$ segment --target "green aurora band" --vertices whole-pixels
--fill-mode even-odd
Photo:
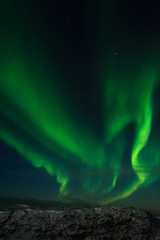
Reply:
[[[153,66],[150,63],[150,66],[146,64],[146,66],[144,70],[137,74],[133,75],[132,71],[128,72],[128,74],[122,72],[122,66],[120,66],[119,71],[116,67],[117,72],[111,71],[107,71],[111,73],[107,77],[112,80],[107,81],[105,95],[107,109],[109,113],[108,119],[106,127],[107,136],[106,141],[107,143],[112,141],[127,125],[131,123],[135,123],[135,135],[132,149],[131,154],[131,165],[133,170],[137,177],[138,178],[133,181],[117,195],[110,198],[102,203],[107,203],[113,201],[129,196],[140,187],[148,184],[158,179],[160,174],[155,174],[153,175],[152,171],[156,169],[159,165],[160,161],[155,161],[151,158],[148,163],[144,158],[141,153],[146,146],[150,135],[152,123],[152,95],[153,91],[158,79],[159,74],[158,67]],[[128,86],[132,83],[128,80],[134,78],[134,85]],[[120,157],[117,163],[117,168],[120,168]],[[115,182],[118,178],[118,173],[115,177]],[[119,77],[122,81],[116,81]],[[124,145],[121,149],[125,149]],[[125,140],[121,142],[125,142],[126,145]]]
[[[29,35],[33,37],[34,41],[26,46],[22,44],[20,51],[17,40],[10,41],[10,36],[4,34],[4,40],[1,40],[2,49],[0,77],[0,114],[1,118],[0,127],[0,138],[9,146],[17,151],[23,159],[27,159],[35,168],[44,168],[50,176],[55,176],[60,186],[60,197],[69,196],[76,196],[95,201],[95,197],[102,205],[129,196],[138,189],[154,182],[160,178],[160,173],[155,171],[160,165],[160,153],[158,141],[160,139],[154,137],[156,130],[152,129],[156,116],[153,110],[153,95],[160,74],[158,60],[150,58],[143,58],[144,66],[135,70],[132,69],[133,63],[133,56],[131,55],[127,61],[123,61],[119,64],[113,61],[108,60],[104,67],[98,80],[102,88],[101,93],[103,104],[104,138],[99,139],[88,122],[77,120],[73,111],[68,95],[70,94],[63,89],[60,82],[62,75],[59,74],[45,62],[45,49],[36,46],[35,42],[37,38],[36,33],[27,29]],[[119,180],[122,176],[126,172],[126,181],[123,187],[119,187]],[[11,25],[15,35],[20,36],[14,25],[20,24],[17,18]],[[129,144],[130,148],[129,154],[124,155]],[[132,136],[127,135],[128,129],[132,129]],[[76,178],[78,186],[73,187]],[[127,168],[124,167],[124,161],[127,161]],[[14,13],[10,13],[14,20]],[[6,27],[11,23],[8,20]],[[26,47],[26,51],[22,50]]]
[[[152,121],[152,93],[158,77],[158,71],[154,68],[149,67],[143,72],[133,77],[137,78],[136,83],[131,89],[124,76],[120,77],[125,81],[121,81],[119,87],[116,79],[121,74],[117,71],[117,77],[113,71],[107,78],[112,80],[106,82],[105,94],[106,104],[106,109],[109,113],[106,126],[106,139],[104,143],[99,143],[87,126],[80,130],[67,111],[61,95],[56,93],[61,90],[51,90],[43,79],[46,75],[41,74],[39,78],[33,77],[22,65],[22,61],[16,61],[16,65],[7,65],[3,72],[0,85],[1,93],[1,101],[6,103],[6,106],[1,105],[1,113],[19,128],[40,144],[51,151],[56,152],[61,158],[66,160],[66,163],[59,164],[56,159],[47,157],[32,146],[14,131],[8,128],[5,122],[1,124],[0,133],[1,138],[10,146],[14,148],[21,156],[29,161],[37,168],[43,167],[51,175],[55,175],[60,186],[60,194],[64,196],[71,193],[68,186],[72,179],[72,172],[67,170],[67,160],[80,167],[79,170],[81,184],[81,188],[85,191],[94,196],[100,191],[104,199],[103,204],[129,196],[131,194],[141,186],[149,184],[158,179],[158,175],[153,175],[150,169],[155,169],[160,163],[159,159],[153,160],[153,159],[146,163],[142,153],[147,144],[151,129]],[[136,133],[131,154],[131,166],[137,178],[131,181],[129,185],[116,194],[112,196],[111,192],[116,186],[121,169],[121,162],[127,139],[125,134],[120,134],[131,122],[135,122]],[[68,158],[68,154],[72,154],[72,160]],[[114,140],[118,136],[119,144]],[[135,98],[136,91],[140,94]],[[147,78],[147,86],[145,84]],[[115,152],[113,154],[110,149]]]

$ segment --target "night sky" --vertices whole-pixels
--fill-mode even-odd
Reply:
[[[132,1],[124,0],[70,0],[66,1],[58,0],[39,1],[35,0],[6,0],[0,2],[0,197],[28,197],[40,199],[70,199],[76,198],[104,204],[111,203],[118,200],[122,203],[160,207],[160,78],[160,6],[154,0],[146,2],[139,0]]]

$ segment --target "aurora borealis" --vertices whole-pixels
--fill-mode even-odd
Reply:
[[[140,1],[115,1],[94,0],[61,2],[57,0],[51,1],[14,1],[8,0],[1,3],[0,14],[1,31],[0,46],[0,101],[0,110],[1,170],[4,171],[3,167],[4,155],[11,153],[13,159],[6,160],[5,167],[11,165],[16,170],[17,162],[35,168],[37,178],[45,174],[53,183],[53,196],[60,198],[78,198],[103,204],[126,198],[137,192],[149,187],[153,188],[160,180],[160,126],[159,86],[160,74],[160,49],[159,8],[154,2],[144,6]],[[18,176],[23,183],[23,174]],[[27,171],[29,177],[32,172]],[[33,189],[36,193],[36,184]],[[35,177],[33,172],[31,179]],[[52,185],[48,191],[52,191]],[[2,181],[8,177],[6,175]]]

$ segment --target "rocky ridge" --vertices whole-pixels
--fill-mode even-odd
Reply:
[[[76,209],[52,210],[34,210],[29,208],[21,210],[1,211],[0,214],[0,240],[29,240],[31,239],[36,240],[49,240],[53,239],[58,240],[104,240],[108,239],[127,240],[150,240],[160,240],[160,220],[156,219],[148,212],[130,207],[107,206],[107,207]]]

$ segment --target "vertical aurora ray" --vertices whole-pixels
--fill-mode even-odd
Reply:
[[[133,147],[132,156],[132,164],[133,168],[137,175],[141,184],[143,184],[146,180],[147,182],[147,176],[145,176],[145,174],[141,173],[145,168],[144,162],[143,164],[139,158],[139,155],[140,153],[147,143],[151,129],[152,120],[152,116],[151,97],[151,92],[146,98],[146,103],[144,107],[143,119],[142,119],[140,124],[139,124],[136,136],[135,142]]]

